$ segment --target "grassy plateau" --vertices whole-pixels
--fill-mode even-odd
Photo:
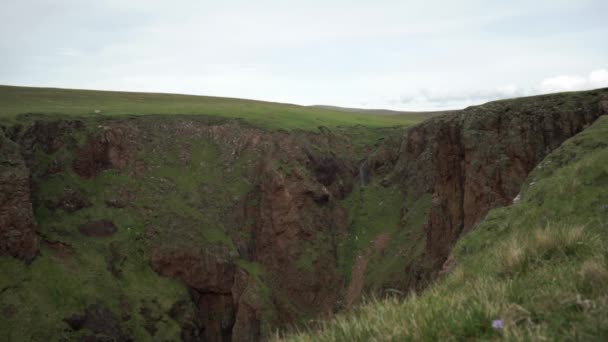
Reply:
[[[373,127],[385,127],[410,125],[422,120],[423,116],[406,114],[388,116],[348,112],[336,109],[312,106],[305,106],[230,98],[169,94],[81,90],[4,86],[0,86],[0,120],[14,120],[15,116],[26,113],[41,114],[55,114],[73,116],[152,115],[193,114],[217,117],[241,119],[251,124],[264,128],[301,129],[310,130],[322,126],[330,127],[359,125]]]

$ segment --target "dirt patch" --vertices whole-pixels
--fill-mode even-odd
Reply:
[[[84,224],[79,227],[79,231],[84,235],[91,237],[107,237],[113,235],[117,230],[117,228],[113,222],[108,220],[97,220],[99,221],[94,221]]]
[[[69,244],[60,241],[56,241],[44,240],[43,245],[48,248],[53,256],[59,259],[68,259],[72,258],[75,254],[73,247]]]
[[[132,341],[132,338],[127,335],[122,331],[117,317],[107,308],[101,305],[89,305],[83,314],[75,314],[64,319],[64,320],[75,332],[86,328],[96,334],[85,337],[86,340],[107,341]]]
[[[386,246],[390,237],[388,232],[383,232],[376,236],[371,246],[364,250],[357,258],[351,272],[351,280],[347,289],[345,300],[346,306],[350,308],[360,297],[363,290],[365,278],[365,273],[369,260],[375,252],[382,252]]]

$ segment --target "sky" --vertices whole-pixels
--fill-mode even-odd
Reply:
[[[0,7],[0,84],[32,86],[177,93],[245,98],[310,105],[319,104],[353,107],[419,111],[462,108],[496,99],[563,91],[608,87],[608,0],[519,0],[401,1],[379,0],[234,1],[181,0],[165,1],[143,0],[2,0]]]

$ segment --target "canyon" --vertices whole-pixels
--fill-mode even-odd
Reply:
[[[449,254],[460,237],[475,229],[491,209],[511,205],[529,174],[549,153],[608,113],[608,89],[558,94],[493,102],[434,117],[411,127],[319,127],[313,130],[286,130],[263,127],[237,119],[195,115],[59,117],[46,114],[23,114],[0,130],[0,249],[5,276],[0,294],[4,324],[14,327],[31,320],[34,327],[14,329],[15,336],[37,340],[54,336],[91,341],[113,340],[256,341],[269,339],[273,333],[315,324],[357,304],[364,295],[388,296],[422,290],[454,266]]]

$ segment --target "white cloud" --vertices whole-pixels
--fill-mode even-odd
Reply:
[[[595,88],[608,87],[608,70],[604,69],[600,69],[594,71],[590,73],[589,78],[590,84],[592,88]]]
[[[536,88],[537,92],[542,94],[547,93],[567,91],[572,91],[585,90],[597,88],[608,87],[608,70],[604,69],[599,69],[593,71],[586,76],[566,75],[562,75],[545,79]]]
[[[575,75],[561,75],[547,78],[530,87],[525,87],[512,84],[493,87],[487,89],[475,88],[444,88],[436,87],[419,89],[412,92],[406,92],[400,96],[398,101],[392,101],[393,105],[405,110],[438,110],[463,108],[472,105],[480,104],[494,100],[559,92],[568,91],[580,91],[608,87],[608,69],[598,69],[591,71],[587,76]]]

